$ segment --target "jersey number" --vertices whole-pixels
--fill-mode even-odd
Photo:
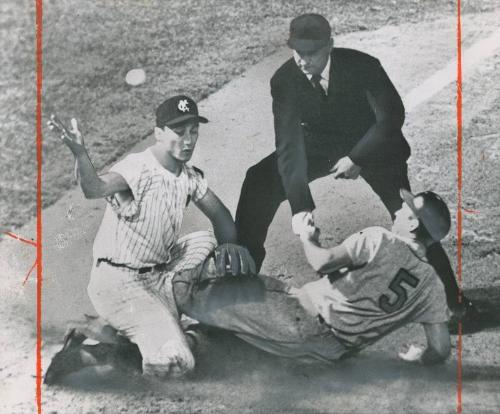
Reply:
[[[402,286],[404,282],[405,283],[410,286],[415,288],[419,284],[419,279],[414,276],[407,271],[405,269],[401,268],[396,275],[392,280],[389,285],[389,289],[396,294],[396,298],[391,304],[390,298],[385,294],[380,296],[379,301],[379,306],[384,312],[388,313],[392,313],[401,309],[407,300],[407,293],[406,288]]]

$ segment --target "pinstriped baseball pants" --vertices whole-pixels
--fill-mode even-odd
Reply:
[[[175,274],[198,268],[217,245],[212,232],[201,231],[189,234],[179,239],[170,252],[171,257],[166,270],[140,274],[136,271],[121,267],[115,267],[105,262],[96,263],[92,269],[88,293],[97,313],[122,334],[138,345],[143,359],[143,374],[161,377],[182,375],[194,368],[195,361],[179,323],[179,317],[172,290],[172,279]]]

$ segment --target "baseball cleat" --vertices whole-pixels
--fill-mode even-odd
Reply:
[[[62,349],[54,355],[48,368],[44,376],[44,384],[51,385],[58,383],[63,377],[84,367],[80,353],[81,347],[85,337],[82,335],[77,334],[76,329],[70,329],[65,336]]]
[[[459,321],[461,324],[461,334],[468,334],[477,332],[483,329],[481,321],[481,314],[477,308],[468,298],[464,297],[462,303],[456,308],[452,310],[452,315],[448,324],[450,334],[457,335],[458,333]]]

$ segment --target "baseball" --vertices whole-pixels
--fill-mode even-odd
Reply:
[[[129,71],[128,71],[125,78],[126,83],[132,86],[137,86],[145,82],[146,76],[145,71],[142,69],[133,69]]]

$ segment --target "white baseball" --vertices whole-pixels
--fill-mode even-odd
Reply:
[[[126,83],[132,86],[137,86],[145,82],[146,78],[146,75],[144,70],[139,68],[140,69],[133,69],[129,71],[126,75],[125,79]]]

